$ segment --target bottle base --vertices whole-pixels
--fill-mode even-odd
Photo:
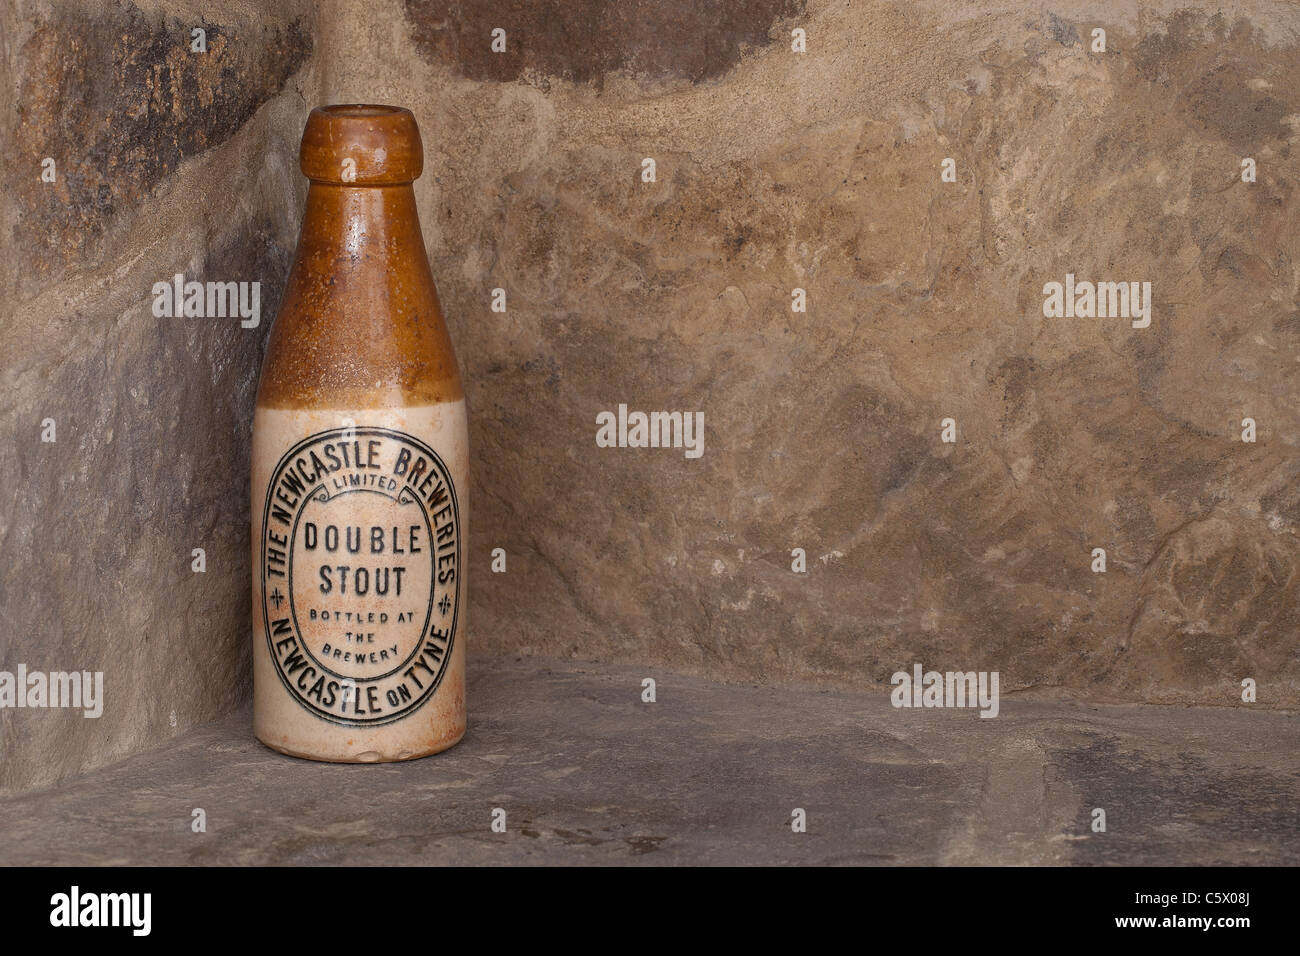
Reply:
[[[462,730],[458,736],[446,742],[442,742],[431,748],[414,751],[400,751],[388,754],[373,750],[365,751],[354,754],[331,754],[313,753],[291,747],[285,744],[269,741],[256,734],[254,735],[261,744],[278,753],[295,758],[320,762],[346,764],[388,763],[403,762],[435,755],[453,747],[464,738],[466,731]]]

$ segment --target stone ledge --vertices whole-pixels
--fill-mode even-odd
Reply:
[[[340,766],[283,758],[253,740],[249,712],[197,728],[160,748],[44,790],[0,799],[0,864],[754,864],[759,863],[1300,864],[1300,821],[1293,804],[1300,778],[1300,719],[1293,715],[1226,709],[1003,701],[998,719],[980,719],[975,711],[895,710],[884,695],[729,685],[654,670],[532,658],[471,659],[471,729],[462,744],[440,756],[398,765]],[[641,703],[639,682],[647,675],[657,679],[657,703]],[[507,810],[507,833],[494,835],[488,826],[494,806]],[[1092,808],[1105,808],[1108,833],[1090,832]],[[791,810],[806,809],[808,832],[791,832]],[[190,832],[191,810],[206,812],[207,833]]]

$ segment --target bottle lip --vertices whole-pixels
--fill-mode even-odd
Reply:
[[[405,108],[386,105],[353,103],[355,104],[335,104],[316,108],[327,116],[362,117],[387,116],[411,112]]]
[[[323,106],[313,109],[307,120],[300,149],[300,169],[311,181],[348,186],[393,185],[413,182],[422,173],[423,151],[417,123],[412,112],[404,107],[376,104],[347,103]]]

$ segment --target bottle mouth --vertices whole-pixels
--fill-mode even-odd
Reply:
[[[422,173],[423,151],[417,124],[410,110],[395,106],[372,104],[338,104],[314,108],[307,119],[300,150],[300,167],[304,175],[316,182],[349,186],[395,185],[413,182]]]
[[[351,117],[366,117],[396,115],[408,111],[401,107],[381,105],[359,104],[336,104],[317,108],[322,112],[330,116]]]

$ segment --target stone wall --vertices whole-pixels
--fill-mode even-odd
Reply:
[[[78,4],[20,0],[2,10],[4,162],[0,430],[7,439],[0,510],[0,667],[104,670],[109,704],[97,722],[62,712],[0,711],[0,790],[46,783],[229,711],[247,696],[247,429],[261,348],[295,240],[303,190],[295,149],[309,107],[354,99],[410,105],[425,134],[426,175],[416,184],[427,244],[464,373],[473,422],[471,653],[547,654],[682,669],[729,681],[812,682],[879,689],[910,666],[1000,671],[1003,692],[1146,702],[1239,703],[1243,678],[1259,682],[1259,708],[1300,705],[1299,308],[1300,11],[1292,3],[749,2],[612,4],[548,0],[106,4],[88,19]],[[178,272],[197,279],[262,281],[262,323],[154,318],[149,289]],[[597,414],[619,408],[704,413],[704,451],[597,447]],[[1044,284],[1082,280],[1151,282],[1151,318],[1044,316]],[[207,53],[189,51],[192,28],[206,29]],[[56,159],[57,181],[41,182],[43,158]],[[793,29],[806,30],[807,53],[791,50]],[[506,552],[506,573],[490,572],[494,548]],[[57,442],[40,441],[45,418],[57,422]]]
[[[0,433],[4,438],[0,533],[0,669],[104,672],[103,716],[85,720],[80,710],[0,710],[0,791],[41,784],[121,756],[228,712],[249,696],[248,434],[262,348],[293,251],[305,185],[297,169],[297,140],[315,94],[304,94],[317,31],[311,3],[283,4],[272,14],[239,4],[19,3],[0,24],[6,72],[2,118],[6,190],[0,201],[5,254],[0,257]],[[262,321],[245,329],[241,319],[156,318],[151,289],[179,273],[194,281],[260,281]],[[190,52],[194,27],[205,28],[207,53]],[[193,549],[203,549],[205,572],[194,572]],[[53,182],[43,181],[44,159],[53,159]]]

